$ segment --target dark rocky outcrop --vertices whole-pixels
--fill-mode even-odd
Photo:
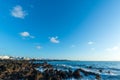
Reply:
[[[54,69],[52,65],[51,65],[46,62],[40,63],[34,63],[34,61],[22,60],[0,60],[0,80],[63,80],[70,79],[74,77],[76,80],[77,78],[77,80],[82,78],[82,75],[79,73],[81,72],[87,75],[92,75],[96,76],[96,79],[99,80],[100,80],[100,75],[90,72],[88,72],[82,69],[77,69],[74,71],[70,70],[72,69],[68,69],[68,71],[66,71],[62,70]],[[36,69],[41,67],[44,71],[42,72]]]

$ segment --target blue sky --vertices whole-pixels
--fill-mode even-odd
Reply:
[[[120,56],[120,5],[120,0],[7,0],[9,1],[4,0],[0,0],[0,55],[20,56],[31,57],[37,57],[55,59],[61,59],[82,60],[120,60],[119,56]]]

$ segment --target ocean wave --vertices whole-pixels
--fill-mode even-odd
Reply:
[[[50,64],[53,64],[55,68],[62,70],[65,70],[70,69],[74,71],[75,70],[81,68],[85,70],[86,71],[95,73],[100,75],[102,78],[101,80],[120,80],[120,62],[80,62],[76,61],[78,62],[73,61],[75,62],[70,61],[66,62],[55,62],[54,64],[54,62]]]

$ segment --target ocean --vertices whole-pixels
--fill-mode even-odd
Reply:
[[[62,70],[66,70],[67,72],[68,69],[72,69],[73,71],[80,68],[84,69],[84,70],[100,74],[101,78],[101,80],[120,80],[120,61],[48,61],[49,64],[52,64],[55,69]],[[86,76],[82,75],[85,77],[80,80],[96,80],[91,76]],[[73,78],[72,80],[74,80]]]

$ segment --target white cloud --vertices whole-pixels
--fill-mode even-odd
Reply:
[[[14,7],[13,8],[11,11],[11,15],[14,17],[24,19],[25,17],[28,13],[25,12],[27,11],[24,11],[22,7],[19,5],[18,5]]]
[[[37,49],[41,49],[43,47],[40,46],[36,46]]]
[[[59,43],[60,41],[59,42],[58,37],[50,37],[50,41],[53,43]]]
[[[117,46],[115,46],[112,48],[114,51],[119,50],[119,47]]]
[[[106,51],[118,51],[120,48],[117,46],[115,46],[111,48],[107,48]]]
[[[27,32],[21,32],[20,35],[25,38],[27,37],[32,38],[36,38],[33,36],[29,34],[31,33]]]
[[[29,37],[30,36],[29,32],[21,32],[20,35],[24,37]]]
[[[90,41],[87,43],[90,45],[94,44],[94,42]]]

